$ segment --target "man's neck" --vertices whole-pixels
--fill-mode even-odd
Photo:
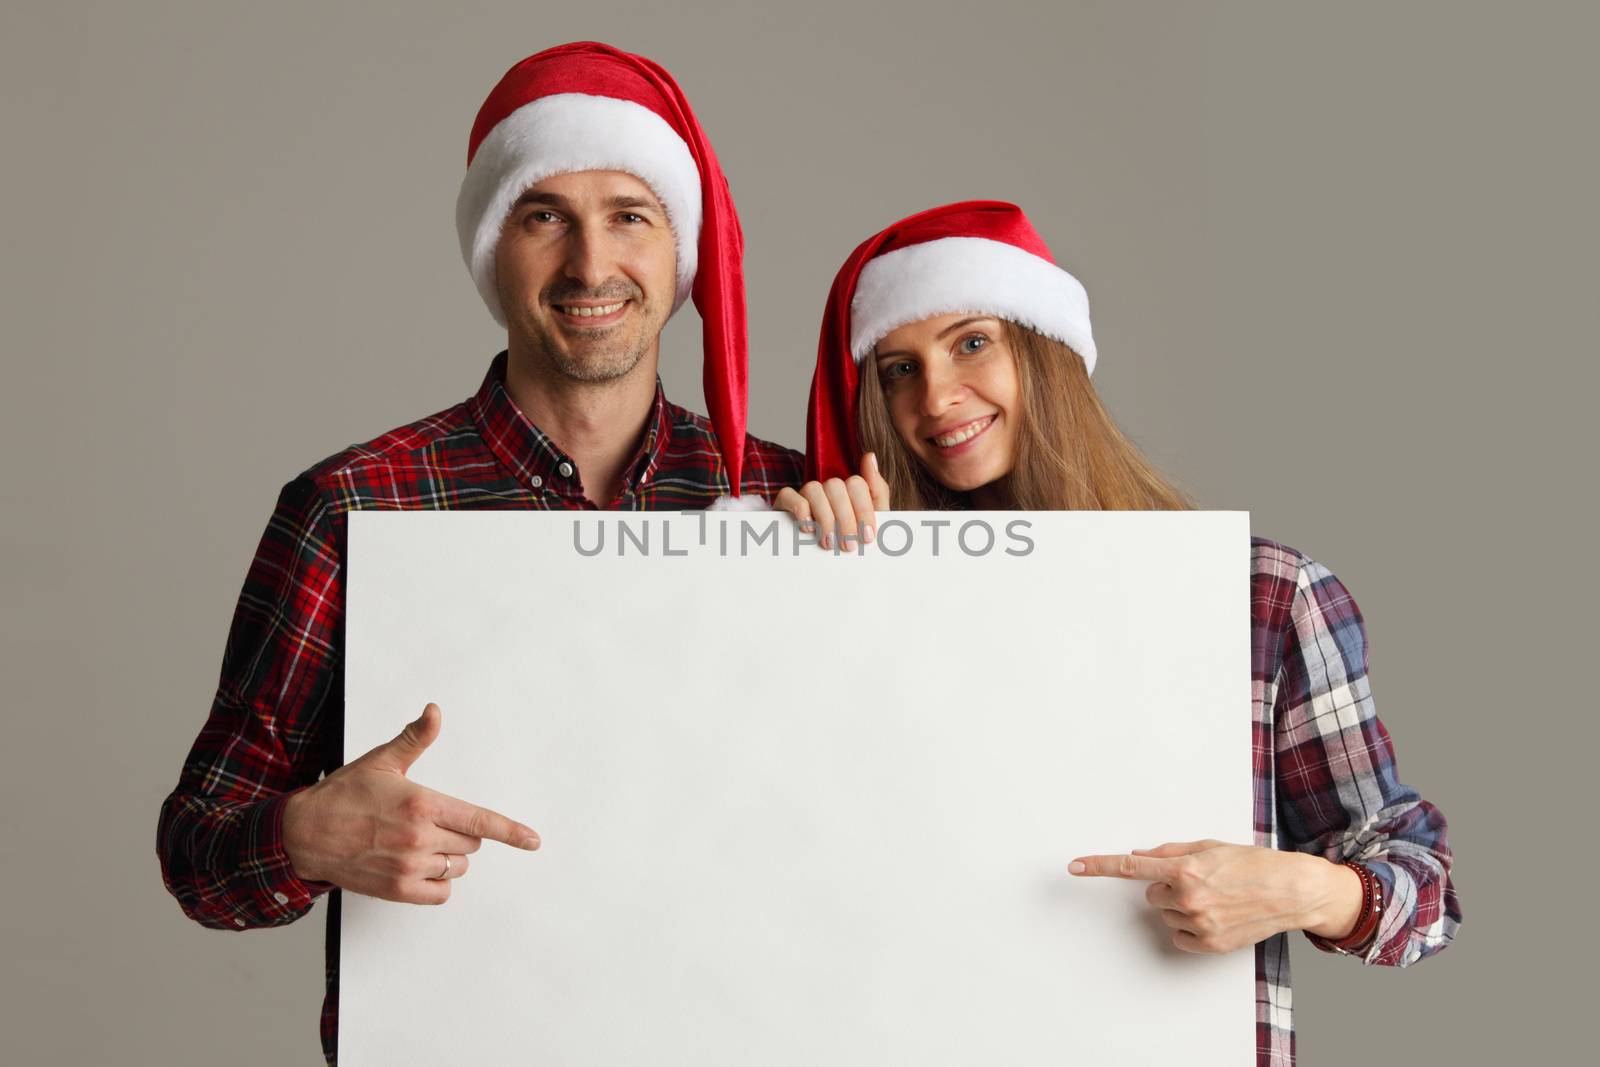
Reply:
[[[626,466],[637,449],[653,409],[656,390],[657,351],[649,351],[630,372],[620,378],[601,382],[579,381],[562,376],[529,353],[512,350],[507,361],[506,392],[523,414],[577,464],[587,499],[604,508],[621,492]]]

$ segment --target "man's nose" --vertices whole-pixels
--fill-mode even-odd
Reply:
[[[568,278],[588,289],[598,289],[615,274],[605,235],[597,230],[580,224],[571,230],[567,241],[564,271]]]

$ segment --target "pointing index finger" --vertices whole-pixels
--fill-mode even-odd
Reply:
[[[447,796],[441,796],[441,810],[435,821],[438,826],[471,836],[493,840],[526,850],[538,849],[540,842],[538,834],[530,828],[494,811]]]
[[[1128,854],[1082,856],[1069,864],[1069,872],[1079,877],[1109,877],[1156,882],[1166,882],[1174,875],[1171,861],[1155,857]]]

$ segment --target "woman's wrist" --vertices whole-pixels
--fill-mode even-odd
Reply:
[[[1310,902],[1302,929],[1307,933],[1331,942],[1343,940],[1352,934],[1362,916],[1365,888],[1361,876],[1348,865],[1334,863],[1320,857],[1308,857],[1316,863]]]

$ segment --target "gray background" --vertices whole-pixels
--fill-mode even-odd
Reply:
[[[472,115],[497,76],[525,53],[591,36],[656,57],[678,75],[723,160],[745,222],[753,349],[750,425],[758,434],[798,445],[818,321],[832,272],[857,240],[904,213],[964,196],[1016,199],[1091,294],[1101,359],[1096,382],[1127,430],[1206,506],[1251,509],[1256,529],[1324,560],[1353,588],[1369,620],[1375,693],[1409,781],[1448,813],[1467,920],[1459,944],[1411,971],[1368,969],[1297,946],[1295,1000],[1306,1064],[1363,1056],[1477,1062],[1565,1058],[1588,1004],[1588,790],[1593,698],[1578,686],[1593,637],[1590,541],[1596,168],[1592,17],[1581,5],[1353,4],[810,4],[773,8],[590,1],[576,4],[6,4],[0,19],[5,188],[3,211],[5,696],[0,1023],[8,1063],[316,1063],[323,919],[237,937],[189,924],[161,887],[153,847],[155,815],[207,710],[235,595],[279,485],[319,457],[468,396],[501,343],[458,258],[451,216]],[[663,371],[670,395],[698,406],[698,323],[688,309],[668,329]]]

